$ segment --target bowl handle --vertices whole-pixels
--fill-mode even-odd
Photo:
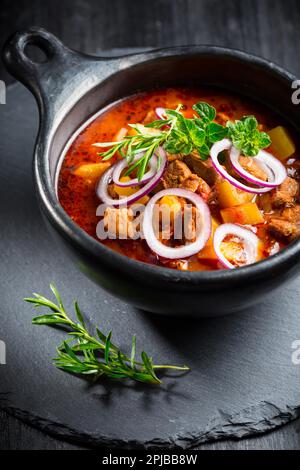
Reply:
[[[92,87],[96,83],[118,70],[118,59],[110,59],[86,55],[68,48],[55,36],[43,28],[32,28],[27,31],[16,33],[8,39],[3,48],[3,61],[11,74],[33,92],[41,111],[55,108],[65,104],[70,96],[80,89],[81,93]],[[31,59],[27,54],[26,47],[31,45],[36,46],[44,53],[45,59],[41,62]]]

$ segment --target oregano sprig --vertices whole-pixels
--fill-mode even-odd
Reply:
[[[183,371],[189,371],[188,366],[158,365],[154,364],[152,359],[144,350],[141,354],[141,361],[136,361],[136,339],[133,335],[130,357],[123,353],[111,340],[112,332],[109,332],[106,336],[97,326],[95,329],[95,334],[90,333],[87,328],[81,311],[77,302],[74,303],[74,309],[76,317],[75,322],[67,313],[59,293],[55,286],[51,284],[50,287],[56,299],[56,303],[39,294],[33,293],[34,297],[30,297],[23,299],[27,302],[33,304],[35,308],[45,307],[50,313],[40,315],[33,318],[32,323],[35,325],[48,325],[57,326],[69,329],[68,336],[57,349],[57,357],[53,359],[55,366],[63,370],[68,372],[85,376],[91,376],[96,380],[103,376],[113,379],[129,379],[150,384],[160,384],[161,380],[156,376],[156,371],[164,369]]]
[[[117,152],[128,161],[128,167],[126,175],[130,175],[133,171],[137,171],[137,176],[140,181],[147,170],[149,161],[156,152],[159,146],[163,147],[167,153],[187,155],[196,151],[201,159],[206,161],[209,157],[211,146],[216,142],[226,137],[230,138],[235,146],[246,156],[256,156],[259,150],[270,145],[271,141],[267,133],[259,131],[257,121],[254,116],[247,116],[234,122],[228,121],[225,126],[215,122],[217,114],[215,108],[206,102],[200,102],[193,105],[193,109],[196,113],[193,118],[187,118],[181,113],[183,106],[179,104],[176,109],[165,109],[165,119],[156,120],[145,125],[137,124],[128,124],[137,132],[133,135],[127,135],[121,141],[115,142],[96,143],[93,145],[109,149],[98,153],[104,161],[113,157]],[[141,154],[141,158],[133,163],[134,156]]]
[[[233,145],[240,150],[246,156],[256,156],[260,150],[267,147],[271,144],[271,140],[269,136],[266,132],[261,132],[258,127],[257,119],[253,116],[246,116],[239,120],[234,121],[236,122],[227,121],[226,126],[228,130],[228,136],[232,141]]]

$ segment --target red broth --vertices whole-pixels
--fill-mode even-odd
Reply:
[[[100,219],[96,215],[96,210],[100,202],[95,193],[95,182],[78,176],[74,172],[81,165],[85,163],[96,163],[102,160],[96,153],[100,150],[92,145],[96,142],[103,142],[113,140],[118,131],[132,123],[143,122],[148,112],[158,107],[175,108],[181,102],[185,107],[185,117],[193,117],[192,105],[200,101],[206,101],[215,107],[219,116],[224,113],[232,120],[253,114],[264,129],[268,130],[280,125],[287,127],[281,118],[262,106],[252,101],[234,94],[214,89],[202,88],[171,88],[138,94],[127,98],[112,105],[101,113],[89,124],[82,130],[69,147],[63,160],[58,180],[58,195],[61,205],[74,222],[80,226],[85,232],[110,248],[131,258],[151,264],[177,268],[176,263],[158,258],[150,249],[144,240],[98,240],[96,233],[96,226]],[[256,230],[261,242],[261,258],[267,257],[287,244],[287,240],[272,236],[266,228],[267,218],[264,223],[256,225]],[[185,261],[184,269],[193,270],[208,270],[223,269],[220,263],[214,259],[199,259],[196,254]],[[296,153],[290,158],[283,162],[288,169],[288,174],[298,179],[298,141],[289,128],[296,147]],[[220,215],[217,210],[213,208],[215,218],[220,221]],[[276,153],[271,147],[272,152],[275,157]],[[272,213],[277,212],[272,209]],[[110,162],[114,163],[115,159]]]

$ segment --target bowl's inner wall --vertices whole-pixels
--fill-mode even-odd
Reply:
[[[51,179],[55,182],[55,174],[60,156],[64,148],[76,130],[90,117],[113,101],[140,91],[152,89],[156,87],[179,86],[199,86],[204,85],[221,87],[241,94],[263,103],[274,111],[280,114],[296,128],[300,130],[300,114],[297,106],[292,103],[291,99],[293,91],[290,79],[279,72],[273,66],[251,59],[242,59],[229,54],[201,54],[161,57],[155,59],[147,60],[117,72],[102,82],[99,76],[99,85],[88,92],[78,101],[74,105],[70,112],[66,115],[58,126],[52,142],[50,154],[50,163]],[[130,56],[126,60],[130,64]]]

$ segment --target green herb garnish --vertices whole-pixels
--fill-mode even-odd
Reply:
[[[221,125],[213,122],[216,116],[216,110],[207,103],[201,102],[193,106],[193,110],[198,114],[191,119],[185,118],[180,112],[166,109],[166,116],[176,118],[168,138],[164,146],[166,151],[173,154],[180,153],[184,155],[188,155],[193,151],[197,151],[201,159],[205,160],[208,158],[211,145],[215,142],[224,138],[227,134],[227,129]]]
[[[228,135],[232,142],[234,146],[240,150],[246,156],[255,156],[258,154],[259,150],[269,146],[271,144],[271,140],[268,134],[264,132],[260,132],[258,128],[258,122],[254,116],[246,116],[241,119],[234,122],[228,121],[226,125],[228,130]]]
[[[107,151],[98,153],[104,160],[108,160],[118,152],[128,161],[127,176],[135,170],[140,181],[147,170],[149,161],[159,146],[163,146],[166,152],[173,154],[179,154],[187,155],[194,151],[198,153],[200,159],[204,160],[208,159],[212,145],[226,137],[232,139],[233,144],[247,156],[256,156],[259,150],[268,146],[271,142],[270,137],[264,132],[258,131],[258,123],[254,116],[247,116],[240,120],[233,122],[228,121],[225,127],[215,122],[216,112],[214,107],[203,101],[193,105],[193,109],[197,114],[192,118],[185,118],[181,113],[182,105],[177,106],[176,110],[165,109],[166,119],[156,120],[144,126],[140,124],[128,124],[137,131],[137,135],[125,136],[122,141],[93,144],[102,147],[110,147]],[[142,157],[133,163],[134,156],[144,152]]]
[[[77,302],[74,303],[74,308],[77,319],[77,321],[72,320],[68,315],[65,309],[60,295],[54,285],[50,285],[52,291],[58,303],[56,303],[39,294],[34,293],[34,298],[25,298],[24,301],[34,304],[35,308],[46,307],[51,313],[41,315],[33,318],[32,323],[36,325],[47,325],[58,326],[70,329],[68,337],[57,349],[58,356],[54,359],[55,366],[68,372],[86,376],[91,376],[96,380],[103,376],[113,379],[124,379],[128,378],[137,381],[150,384],[160,384],[161,380],[156,376],[156,371],[164,369],[183,371],[187,371],[190,369],[185,366],[161,365],[155,365],[150,357],[143,351],[141,354],[142,361],[135,361],[136,351],[136,339],[133,335],[130,358],[125,354],[115,345],[111,341],[111,332],[106,335],[96,326],[96,335],[91,334],[88,330],[84,321],[83,316]]]

